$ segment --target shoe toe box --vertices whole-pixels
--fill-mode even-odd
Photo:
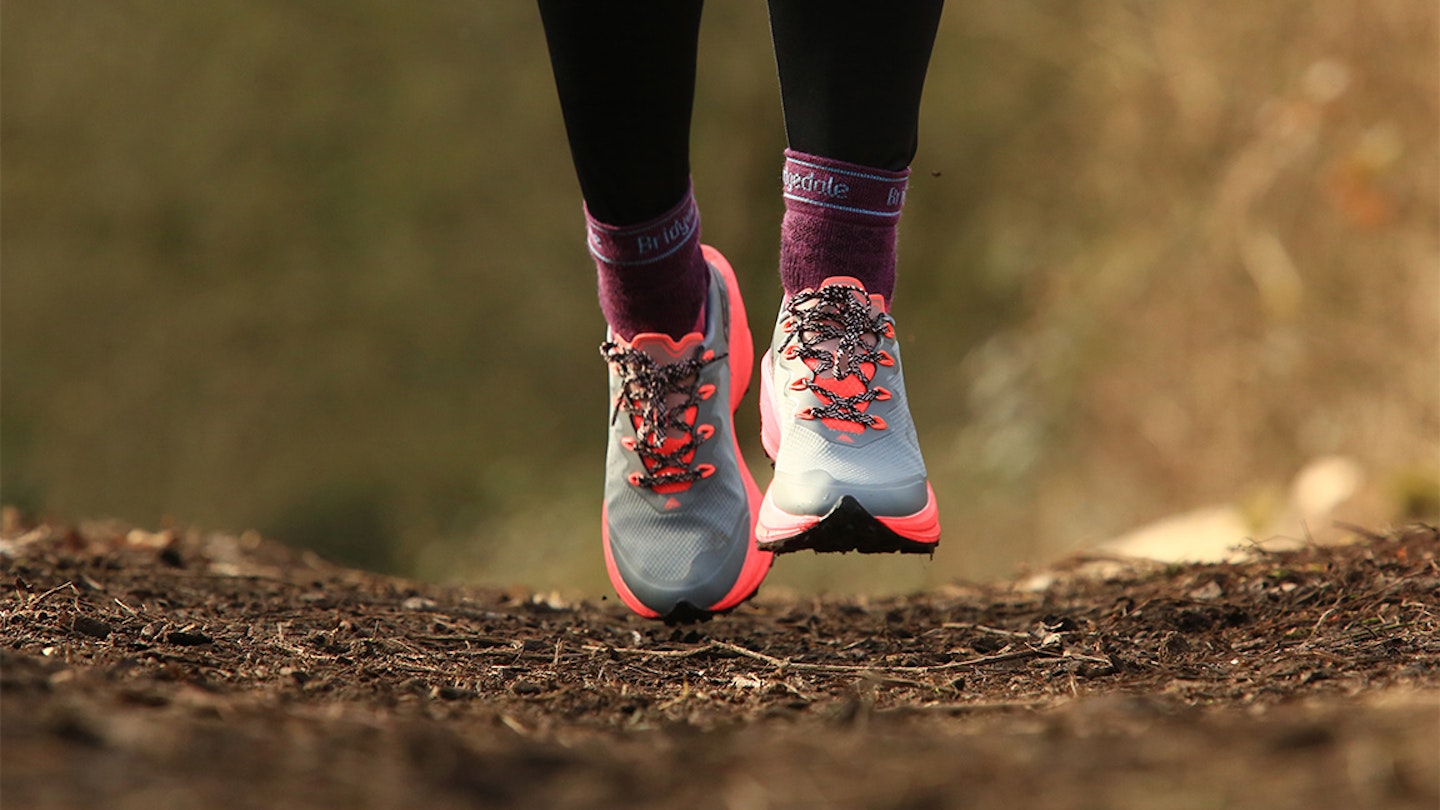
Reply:
[[[670,615],[683,601],[700,610],[711,610],[729,595],[744,570],[749,547],[754,543],[749,510],[717,509],[708,511],[692,510],[685,513],[659,514],[632,509],[623,521],[607,514],[606,535],[617,587],[626,589],[641,603],[661,616]]]

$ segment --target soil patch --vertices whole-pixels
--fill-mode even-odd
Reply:
[[[612,602],[574,604],[537,594],[431,585],[342,568],[259,538],[95,526],[19,526],[12,520],[0,546],[0,802],[16,808],[321,807],[766,807],[1329,808],[1440,806],[1440,533],[1428,525],[1229,564],[1124,567],[1105,576],[1062,575],[1041,591],[1010,585],[959,587],[897,599],[759,599],[708,623],[672,627],[635,618]]]

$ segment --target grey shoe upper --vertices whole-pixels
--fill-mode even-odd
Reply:
[[[845,495],[854,496],[873,516],[903,516],[920,511],[927,503],[926,471],[908,406],[893,318],[879,306],[857,295],[847,303],[844,296],[829,294],[823,299],[801,293],[782,304],[765,366],[781,439],[769,496],[776,507],[794,515],[824,515]],[[805,364],[805,353],[816,359],[815,371]],[[875,372],[864,385],[866,368]],[[807,323],[825,332],[802,329]],[[846,397],[826,388],[844,390]]]
[[[633,482],[657,479],[638,453],[623,446],[626,439],[640,443],[650,439],[652,448],[663,438],[650,424],[637,430],[624,406],[614,413],[608,440],[604,494],[606,534],[617,570],[625,585],[641,602],[662,615],[669,614],[681,600],[703,610],[719,602],[734,586],[753,540],[751,513],[735,450],[731,409],[731,373],[727,356],[729,319],[725,279],[712,268],[704,344],[686,345],[677,353],[674,342],[648,342],[640,335],[635,346],[661,366],[692,360],[700,361],[692,386],[686,386],[695,408],[695,454],[686,466],[694,480],[682,491],[670,491],[676,484],[638,485]],[[613,362],[609,379],[612,408],[622,401],[622,381]],[[683,411],[687,394],[670,392],[668,402]],[[702,425],[714,426],[714,434],[704,438],[697,433]],[[702,400],[697,392],[713,385],[713,394]],[[681,438],[687,431],[671,429],[672,438]],[[702,477],[694,472],[709,468],[714,472]],[[705,351],[714,352],[714,359],[702,360]]]

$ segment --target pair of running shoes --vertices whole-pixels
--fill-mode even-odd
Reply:
[[[609,367],[612,408],[602,517],[605,558],[610,579],[624,603],[641,616],[672,621],[694,620],[729,610],[754,595],[777,553],[801,550],[932,553],[941,534],[937,510],[907,404],[894,323],[881,296],[872,294],[854,277],[832,277],[783,301],[770,346],[761,361],[762,445],[774,464],[774,477],[763,497],[741,454],[732,419],[748,387],[754,365],[753,342],[733,269],[717,250],[703,246],[711,274],[704,329],[675,340],[665,334],[641,333],[628,342],[611,333],[600,349]]]

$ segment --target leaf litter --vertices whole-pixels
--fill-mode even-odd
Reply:
[[[946,588],[901,598],[760,598],[710,622],[673,627],[637,619],[618,606],[523,592],[428,584],[344,568],[255,536],[133,530],[110,524],[24,526],[12,518],[0,544],[0,794],[18,807],[700,807],[1436,807],[1440,791],[1440,533],[1429,525],[1358,534],[1353,543],[1265,554],[1237,563],[1107,568],[1104,576],[1056,575],[1042,591],[1007,583]]]

